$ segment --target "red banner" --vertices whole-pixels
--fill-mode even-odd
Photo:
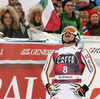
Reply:
[[[2,43],[0,45],[0,60],[45,60],[49,52],[54,49],[57,49],[63,45],[54,45],[40,44],[24,44],[26,43],[22,44],[10,44],[4,43],[6,44]]]
[[[0,46],[0,99],[35,99],[46,99],[46,91],[44,86],[41,80],[41,75],[42,69],[44,64],[39,63],[39,61],[45,61],[48,54],[51,50],[56,49],[62,46],[63,45],[56,45],[38,44],[15,44],[1,43]],[[54,76],[53,71],[51,75],[52,76]],[[30,60],[32,61],[31,63],[29,62]],[[34,62],[35,60],[36,64]],[[19,60],[21,61],[18,61]]]
[[[0,43],[0,99],[50,99],[50,97],[46,92],[45,88],[41,80],[41,75],[42,69],[44,65],[45,61],[47,57],[47,56],[51,50],[56,49],[57,49],[63,46],[63,45],[42,44],[40,44],[30,42],[30,44],[28,43],[23,42],[21,43]],[[94,82],[94,86],[91,87],[89,91],[88,99],[100,98],[100,88],[97,86],[98,89],[95,89],[95,83],[96,85],[98,84]],[[50,76],[50,81],[54,81],[53,80],[54,75],[53,70]],[[96,80],[97,82],[98,82],[98,80]],[[99,79],[99,83],[100,81]],[[96,93],[98,94],[95,94]]]
[[[28,65],[24,64],[5,64],[3,65],[4,64],[0,65],[0,77],[2,84],[0,90],[0,99],[6,99],[10,98],[17,99],[45,99],[46,93],[46,92],[41,80],[41,73],[43,65],[39,65],[27,64]]]

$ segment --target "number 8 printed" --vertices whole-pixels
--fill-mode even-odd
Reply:
[[[68,72],[67,67],[68,66],[64,66],[63,69],[63,73],[67,73]]]

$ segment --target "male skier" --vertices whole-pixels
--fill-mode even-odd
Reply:
[[[90,89],[89,88],[94,80],[94,79],[96,75],[97,70],[96,65],[89,52],[85,49],[78,46],[77,46],[80,41],[80,34],[78,30],[73,26],[68,26],[64,28],[62,32],[62,42],[64,46],[64,47],[54,50],[48,55],[47,59],[42,71],[41,76],[43,83],[46,88],[47,92],[53,97],[50,99],[86,99],[85,96],[86,92]],[[82,75],[86,66],[87,66],[88,69],[91,75],[90,76],[89,81],[84,84],[82,84]],[[49,76],[52,70],[53,69],[54,69],[55,75],[54,85],[50,84],[49,80]]]

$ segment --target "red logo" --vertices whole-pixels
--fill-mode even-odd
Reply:
[[[100,88],[96,88],[94,89],[93,89],[90,99],[100,99]]]
[[[88,53],[87,55],[86,53],[85,58],[88,59],[89,57]]]

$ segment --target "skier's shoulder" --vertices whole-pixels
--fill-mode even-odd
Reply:
[[[54,53],[58,53],[62,48],[57,48],[59,49],[56,49],[55,48]]]
[[[84,54],[90,54],[89,50],[88,50],[85,48],[82,49],[82,54],[86,55]]]

